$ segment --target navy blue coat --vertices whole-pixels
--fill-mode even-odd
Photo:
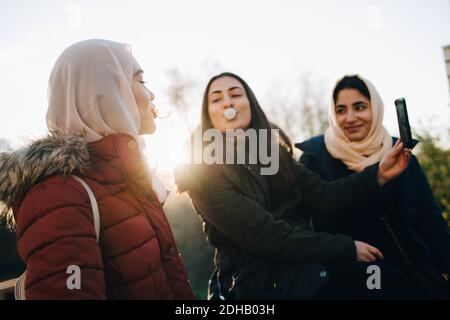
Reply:
[[[443,273],[450,273],[450,232],[447,224],[443,218],[441,209],[435,200],[428,182],[417,159],[413,156],[407,169],[399,177],[389,184],[381,201],[367,203],[366,210],[355,210],[351,212],[336,212],[336,219],[326,221],[314,220],[315,231],[346,234],[351,236],[356,240],[364,241],[379,248],[383,252],[386,262],[390,262],[402,269],[407,267],[398,245],[413,263],[417,265],[431,265]],[[324,179],[330,181],[342,178],[354,173],[347,168],[343,162],[332,157],[325,147],[324,136],[322,135],[295,145],[304,152],[300,160],[306,167],[317,173]],[[398,139],[393,138],[393,144]]]

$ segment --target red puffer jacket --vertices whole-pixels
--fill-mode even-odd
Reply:
[[[175,244],[174,238],[162,207],[151,189],[151,183],[140,156],[136,141],[130,136],[123,134],[112,134],[97,142],[86,144],[80,137],[54,134],[34,143],[29,147],[10,154],[8,158],[0,158],[3,169],[0,173],[0,183],[9,177],[9,193],[4,193],[1,200],[12,208],[17,225],[18,251],[28,267],[25,286],[27,299],[191,299],[195,298],[188,280],[186,271]],[[80,183],[67,175],[71,173],[76,174],[86,181],[94,193],[99,205],[101,229],[99,243],[97,243],[89,197]],[[67,280],[72,274],[67,270],[70,265],[79,266],[81,273],[81,289],[68,289]]]

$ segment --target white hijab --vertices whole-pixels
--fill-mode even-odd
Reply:
[[[144,139],[139,135],[140,125],[140,115],[132,89],[132,82],[134,73],[141,68],[133,56],[129,45],[101,39],[92,39],[73,44],[64,51],[57,60],[51,73],[48,86],[48,98],[49,102],[46,119],[48,129],[71,133],[84,133],[83,137],[88,143],[97,141],[113,133],[124,133],[130,135],[137,141],[141,155],[144,159],[143,151],[145,147]],[[167,196],[167,192],[151,169],[152,176],[152,187],[161,202],[164,202]]]
[[[345,135],[343,131],[339,126],[336,119],[335,106],[333,98],[328,113],[329,126],[325,133],[325,144],[328,151],[333,157],[342,161],[352,171],[360,172],[365,168],[380,161],[383,156],[392,146],[392,140],[391,136],[382,124],[384,113],[384,107],[383,102],[379,94],[371,82],[358,75],[355,75],[365,83],[369,91],[372,110],[372,122],[371,127],[367,136],[364,140],[357,142],[350,141]]]

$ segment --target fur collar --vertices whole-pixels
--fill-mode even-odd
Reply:
[[[23,199],[30,188],[47,177],[54,175],[68,175],[75,171],[82,171],[88,167],[89,159],[88,145],[80,135],[66,134],[56,132],[52,132],[46,137],[32,142],[27,146],[11,152],[4,152],[0,153],[0,219],[5,219],[9,225],[13,225],[13,216],[12,209],[19,207]]]

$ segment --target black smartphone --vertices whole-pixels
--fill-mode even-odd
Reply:
[[[395,99],[395,103],[398,121],[400,136],[402,143],[403,141],[403,146],[406,148],[412,149],[413,147],[413,142],[412,137],[411,130],[408,117],[406,102],[404,98],[400,98],[396,100]]]

